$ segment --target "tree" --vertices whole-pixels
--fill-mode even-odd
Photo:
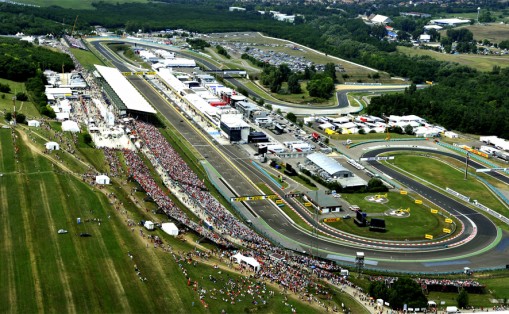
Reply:
[[[324,74],[332,78],[332,79],[335,83],[337,81],[336,72],[336,65],[333,63],[326,63],[324,69]]]
[[[288,112],[286,116],[286,118],[290,121],[294,123],[298,120],[297,119],[296,115],[292,112]]]
[[[375,37],[381,40],[382,39],[387,35],[387,30],[386,30],[384,25],[374,25],[371,30],[371,34]]]
[[[460,308],[466,308],[469,304],[469,297],[468,292],[464,289],[462,288],[459,293],[456,299],[457,303],[457,306]]]
[[[22,92],[18,92],[17,94],[16,92],[16,100],[23,101],[27,101],[28,99],[28,97],[26,93]]]
[[[92,138],[90,134],[89,133],[85,133],[87,134],[84,134],[83,139],[85,144],[90,145],[92,142]]]
[[[382,180],[381,180],[377,178],[372,178],[368,183],[367,187],[367,191],[370,192],[386,192],[388,191],[388,187],[383,184]]]
[[[381,281],[372,281],[369,286],[369,295],[375,299],[379,299],[388,300],[389,290],[385,282]]]
[[[12,113],[10,112],[6,112],[4,116],[5,120],[7,121],[11,121],[12,119]]]
[[[407,278],[400,278],[392,284],[389,294],[388,301],[393,309],[403,309],[403,305],[407,304],[408,307],[417,308],[423,308],[427,306],[427,297],[423,294],[421,286],[415,281],[411,279]]]
[[[26,116],[23,114],[22,113],[18,113],[17,115],[16,113],[16,123],[20,124],[25,123],[26,119]]]
[[[404,130],[405,134],[409,135],[413,135],[414,134],[413,127],[409,124],[405,126]]]
[[[4,84],[0,83],[0,92],[5,93],[10,93],[11,90],[9,85],[8,84]]]
[[[294,74],[293,74],[289,76],[288,81],[288,91],[293,94],[298,94],[302,92],[301,87],[299,81],[298,75]]]
[[[331,94],[334,89],[334,84],[332,78],[328,77],[323,78],[319,79],[314,79],[308,82],[307,89],[309,93],[310,96],[314,97],[325,98],[329,98]]]

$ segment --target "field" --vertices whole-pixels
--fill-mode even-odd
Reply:
[[[379,204],[365,200],[365,196],[372,196],[377,193],[360,193],[351,194],[343,193],[341,197],[353,205],[358,205],[362,210],[368,214],[368,220],[371,218],[380,218],[385,220],[387,232],[383,233],[370,232],[368,227],[360,228],[353,222],[354,214],[350,214],[351,219],[342,219],[339,222],[329,223],[330,226],[346,232],[366,237],[373,237],[378,239],[397,240],[424,240],[424,234],[431,234],[437,239],[446,235],[442,231],[443,228],[451,228],[450,224],[445,223],[443,216],[431,214],[429,207],[419,204],[415,204],[413,199],[406,195],[402,195],[393,192],[388,194],[389,201],[385,204]],[[386,216],[382,214],[389,209],[405,209],[410,208],[410,216],[407,218],[401,218]],[[345,214],[342,213],[337,216],[341,217]]]
[[[478,200],[484,205],[506,216],[509,216],[509,210],[482,184],[471,176],[469,180],[463,180],[464,174],[461,168],[462,164],[456,163],[448,160],[454,167],[435,159],[423,156],[392,154],[396,156],[394,160],[388,163],[413,174],[439,187],[444,189],[448,187],[464,195],[466,195]]]
[[[69,49],[83,67],[91,71],[95,70],[94,64],[95,65],[96,64],[100,65],[104,65],[104,63],[98,58],[92,52],[74,48]]]
[[[496,43],[509,39],[509,25],[505,24],[491,23],[489,24],[477,24],[465,26],[460,28],[466,28],[472,32],[474,36],[474,40],[475,39],[479,41],[482,40],[487,39],[491,42]]]
[[[52,6],[59,6],[64,8],[79,9],[94,9],[92,3],[99,1],[94,0],[46,0],[42,1],[38,0],[17,0],[16,2],[31,4],[47,7]],[[116,3],[128,3],[133,2],[148,3],[148,0],[104,0],[102,2],[115,4]]]
[[[0,93],[0,113],[4,111],[13,112],[13,103],[12,99],[16,93],[21,92],[26,92],[26,89],[23,83],[8,80],[0,78],[0,83],[9,85],[11,89],[10,93]],[[28,101],[23,102],[19,101],[16,101],[16,112],[24,114],[29,118],[35,117],[36,118],[40,117],[41,115],[32,103]],[[3,120],[3,114],[0,114],[0,115]]]
[[[474,68],[483,71],[487,72],[492,70],[494,66],[499,66],[502,68],[509,67],[509,56],[498,56],[494,55],[490,56],[467,54],[460,54],[458,55],[441,53],[430,50],[398,46],[397,50],[408,55],[415,55],[419,56],[424,55],[432,57],[440,61],[454,62]]]

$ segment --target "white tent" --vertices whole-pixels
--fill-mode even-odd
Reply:
[[[28,126],[36,127],[40,127],[40,122],[36,120],[28,120],[27,123],[28,121]]]
[[[240,264],[243,262],[253,267],[253,268],[255,272],[260,270],[260,264],[256,259],[252,257],[248,257],[241,254],[242,253],[237,253],[230,258],[232,259],[236,259],[236,262]]]
[[[59,150],[60,148],[59,144],[55,142],[47,142],[45,145],[47,150]]]
[[[179,234],[179,230],[178,229],[174,223],[164,223],[161,225],[161,229],[165,232],[170,235],[176,236]]]
[[[62,123],[62,130],[64,131],[75,132],[79,132],[80,130],[78,125],[77,122],[72,121],[68,120],[63,122]]]
[[[108,176],[104,175],[98,175],[100,176],[96,176],[96,183],[99,184],[105,185],[106,184],[110,184],[110,178]]]
[[[155,228],[155,224],[151,221],[145,221],[144,226],[147,230],[154,230]]]
[[[69,113],[60,112],[56,112],[56,119],[60,121],[64,120],[69,119]]]

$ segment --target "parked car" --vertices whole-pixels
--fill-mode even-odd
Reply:
[[[80,237],[91,237],[92,235],[88,233],[80,233]]]
[[[64,234],[68,233],[68,231],[64,229],[59,229],[57,233],[60,234]]]

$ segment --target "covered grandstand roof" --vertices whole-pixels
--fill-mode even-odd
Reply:
[[[322,153],[314,153],[307,156],[309,160],[332,176],[336,176],[340,172],[346,172],[344,171],[350,172],[349,170],[344,167],[335,160],[329,157]]]
[[[94,65],[100,74],[106,81],[124,104],[128,110],[130,110],[148,113],[157,113],[154,109],[146,100],[129,82],[122,74],[118,69],[99,65]]]

